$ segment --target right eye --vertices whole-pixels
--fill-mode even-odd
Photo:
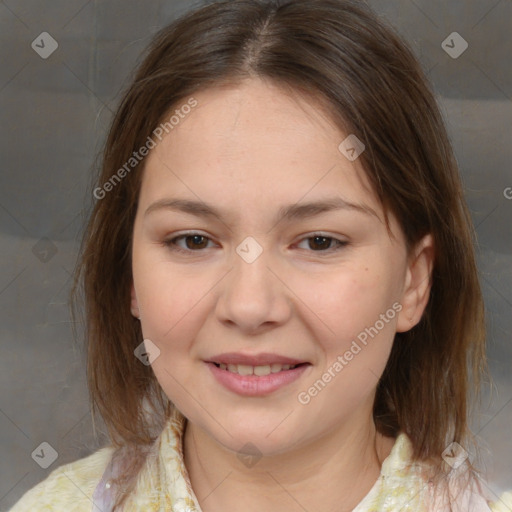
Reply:
[[[170,239],[165,240],[162,244],[174,251],[183,253],[200,252],[199,250],[207,248],[204,246],[205,241],[211,240],[207,237],[199,233],[193,232],[189,232]],[[185,239],[186,248],[179,246],[178,242]]]

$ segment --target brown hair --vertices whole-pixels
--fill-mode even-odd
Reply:
[[[361,2],[338,0],[294,0],[272,1],[237,0],[216,2],[188,14],[162,30],[153,41],[115,115],[105,147],[98,186],[103,186],[146,141],[166,114],[191,95],[210,86],[258,76],[300,93],[308,93],[330,107],[330,114],[343,132],[355,134],[367,147],[359,158],[386,212],[391,211],[397,216],[410,249],[426,233],[432,233],[436,252],[430,299],[421,321],[410,331],[396,334],[389,360],[377,387],[373,415],[377,430],[392,437],[403,430],[412,441],[415,460],[441,462],[440,454],[453,439],[465,447],[473,439],[468,427],[469,406],[480,393],[480,375],[487,370],[485,355],[484,311],[474,254],[472,222],[464,199],[458,168],[441,115],[426,78],[411,50],[391,28]],[[134,356],[134,348],[142,342],[141,324],[130,313],[131,241],[144,160],[104,197],[95,203],[84,237],[74,288],[74,296],[83,277],[89,385],[93,412],[96,408],[106,422],[114,447],[147,447],[152,443],[173,407],[163,393],[151,369]]]

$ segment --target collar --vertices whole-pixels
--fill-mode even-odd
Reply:
[[[168,496],[165,502],[166,506],[171,507],[178,512],[201,512],[200,505],[193,491],[188,473],[184,463],[183,436],[187,420],[175,407],[171,416],[159,439],[160,467],[160,473],[165,482],[163,488],[167,490]],[[418,492],[416,486],[413,495],[403,489],[411,490],[411,477],[415,472],[415,467],[410,462],[412,454],[412,444],[406,433],[400,433],[397,438],[388,457],[382,463],[380,475],[370,491],[352,512],[369,512],[376,510],[383,512],[389,508],[374,508],[382,505],[381,497],[401,494],[404,503]],[[393,506],[388,510],[395,510],[399,502],[395,499],[391,500],[387,499],[386,505]],[[423,511],[418,502],[418,507],[412,508],[417,512]]]
[[[151,452],[139,476],[135,492],[128,500],[126,510],[144,510],[150,512],[158,512],[162,510],[172,510],[176,512],[202,512],[198,500],[194,493],[184,461],[183,440],[187,420],[175,406],[160,435],[153,445]],[[412,462],[413,449],[411,439],[402,431],[397,437],[389,455],[382,463],[379,477],[367,494],[352,512],[393,512],[397,510],[418,512],[441,511],[448,510],[434,495],[434,486],[424,478],[424,465]],[[467,512],[491,512],[482,497],[468,493],[463,510]]]

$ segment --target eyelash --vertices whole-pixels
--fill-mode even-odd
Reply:
[[[199,236],[207,240],[211,240],[207,236],[194,232],[188,232],[173,238],[163,241],[163,245],[173,251],[181,253],[188,254],[195,252],[201,252],[203,249],[196,250],[184,249],[176,245],[176,241],[184,238],[195,236]],[[312,250],[309,252],[329,254],[340,250],[347,246],[349,242],[337,239],[329,236],[325,236],[320,233],[314,233],[313,235],[302,239],[300,241],[318,238],[316,237],[334,241],[337,244],[335,248],[324,250],[314,251]]]

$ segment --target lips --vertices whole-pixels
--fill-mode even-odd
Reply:
[[[215,356],[205,361],[216,380],[226,388],[234,393],[245,396],[261,396],[268,395],[290,384],[301,377],[311,366],[309,362],[276,354],[266,353],[251,355],[239,353],[224,353]]]

